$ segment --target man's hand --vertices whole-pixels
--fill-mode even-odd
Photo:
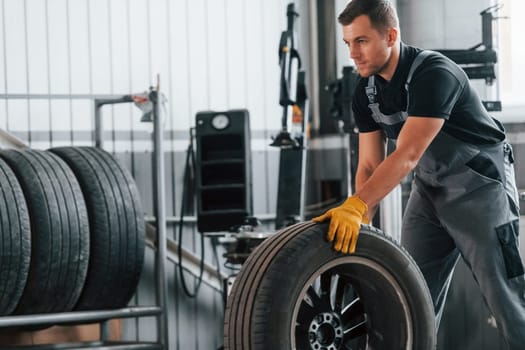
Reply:
[[[330,221],[327,237],[328,241],[333,242],[335,237],[334,249],[343,253],[354,253],[355,251],[361,223],[368,222],[368,219],[365,215],[368,209],[367,204],[355,195],[350,197],[341,205],[328,211],[322,215],[311,219],[316,222],[322,222],[329,219]]]

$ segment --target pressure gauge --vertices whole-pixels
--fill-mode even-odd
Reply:
[[[213,127],[218,130],[222,130],[226,128],[230,125],[230,119],[227,115],[223,114],[218,114],[214,116],[211,121]]]

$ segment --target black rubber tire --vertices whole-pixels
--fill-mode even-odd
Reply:
[[[27,207],[22,190],[18,181],[9,166],[0,158],[0,316],[6,316],[11,314],[17,305],[25,286],[29,270],[30,260],[30,225]]]
[[[338,254],[325,239],[327,225],[304,222],[285,228],[263,242],[248,258],[237,277],[227,302],[224,330],[225,349],[234,350],[308,350],[370,349],[379,350],[416,350],[436,349],[436,336],[434,314],[430,295],[423,277],[415,263],[405,251],[378,230],[368,226],[362,226],[356,252],[350,255]]]
[[[75,310],[115,309],[126,306],[134,294],[139,281],[144,261],[145,245],[145,229],[144,214],[137,186],[129,171],[107,152],[98,148],[90,147],[60,147],[49,149],[68,163],[81,185],[88,211],[91,233],[90,263],[85,285]]]
[[[58,157],[44,151],[28,150],[3,150],[0,155],[10,166],[20,183],[27,203],[31,227],[31,256],[30,267],[26,286],[14,314],[30,314],[71,311],[76,303],[83,286],[87,270],[89,255],[89,226],[86,208],[79,185],[70,168]]]

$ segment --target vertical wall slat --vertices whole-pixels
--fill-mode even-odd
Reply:
[[[244,59],[245,45],[245,30],[243,27],[243,0],[230,0],[226,2],[226,17],[227,35],[228,39],[226,48],[227,52],[228,76],[228,104],[229,108],[245,108],[247,103],[246,93],[247,85],[244,77],[246,74],[246,63]]]
[[[72,57],[71,40],[71,29],[70,2],[66,1],[65,6],[66,4],[66,36],[67,58],[68,86],[68,93],[71,94],[72,92],[72,60],[71,55]],[[73,117],[72,102],[71,97],[68,101],[68,107],[69,131],[70,142],[68,143],[71,145],[73,141]]]
[[[68,94],[70,90],[69,50],[68,43],[68,21],[67,4],[65,0],[48,0],[47,5],[47,29],[49,53],[49,94]],[[50,137],[53,146],[69,145],[68,139],[64,136],[71,130],[71,105],[69,100],[63,99],[61,100],[51,100],[49,108],[50,118]]]
[[[92,77],[93,91],[99,94],[111,94],[110,85],[110,76],[111,78],[110,69],[111,63],[108,49],[109,43],[109,36],[110,30],[108,27],[108,21],[107,0],[91,0],[89,3],[90,37],[91,53],[90,58],[93,66]]]
[[[90,27],[89,6],[87,2],[82,2],[76,1],[74,2],[68,1],[68,34],[70,65],[69,63],[70,75],[71,93],[76,94],[86,94],[90,93],[91,87],[90,76],[91,72],[90,65]],[[76,120],[73,124],[75,126]]]
[[[6,18],[5,7],[5,0],[0,0],[0,42],[1,40],[0,47],[0,56],[2,59],[0,66],[0,77],[1,81],[0,86],[0,93],[7,93],[7,78],[6,74],[7,70],[7,59],[6,40],[7,42],[6,35],[6,23],[5,16]],[[2,121],[5,122],[5,120]]]
[[[90,39],[89,6],[87,2],[75,2],[68,2],[68,34],[70,83],[70,93],[75,94],[89,94],[91,91],[91,78]],[[93,121],[92,106],[94,102],[87,100],[70,100],[70,116],[71,122],[70,139],[70,143],[76,146],[83,145],[92,145],[91,140],[86,137],[86,132],[92,129]]]
[[[190,111],[191,121],[190,125],[194,125],[194,120],[195,114],[199,111],[209,109],[208,102],[208,90],[206,85],[207,81],[208,67],[206,67],[204,58],[207,53],[206,46],[207,46],[205,25],[203,22],[202,17],[206,10],[205,5],[205,0],[192,0],[187,9],[188,17],[188,33],[190,33],[190,37],[188,41],[189,67],[189,75],[191,78],[189,81],[191,107]]]
[[[108,25],[110,28],[111,79],[110,81],[112,94],[121,95],[129,93],[130,79],[129,69],[130,61],[128,43],[127,39],[129,36],[127,24],[127,4],[125,0],[108,1],[108,10],[110,15],[108,21]],[[114,151],[118,153],[126,153],[130,157],[130,152],[132,148],[131,141],[132,119],[129,118],[131,105],[127,104],[117,104],[112,107],[112,123]]]
[[[3,18],[4,36],[5,68],[5,89],[7,93],[24,93],[27,89],[26,79],[27,73],[25,66],[26,58],[25,45],[19,45],[24,42],[25,29],[24,26],[24,3],[20,1],[16,2],[9,2],[4,2],[4,14]],[[27,101],[19,100],[14,101],[6,101],[6,114],[7,118],[6,122],[10,131],[18,131],[18,137],[26,138],[28,133],[29,128],[27,116],[28,114],[28,108]],[[25,134],[22,137],[21,133]]]
[[[212,0],[207,2],[207,10],[205,14],[207,26],[206,41],[205,45],[207,49],[207,57],[206,62],[208,66],[208,82],[207,91],[210,109],[219,111],[228,109],[228,76],[227,55],[228,57],[226,30],[226,19],[221,15],[225,10],[227,0]]]
[[[148,35],[149,31],[148,0],[134,0],[128,2],[129,10],[129,19],[130,25],[129,29],[130,43],[130,63],[131,69],[130,71],[131,89],[130,93],[135,93],[145,91],[154,83],[150,73],[151,68],[149,36]],[[131,112],[135,114],[131,120],[135,139],[145,132],[150,133],[152,129],[151,123],[140,123],[141,112],[134,106]],[[135,141],[136,152],[143,152],[152,143],[147,140],[149,142]]]
[[[3,3],[5,4],[4,24],[5,28],[5,48],[6,58],[5,56],[6,68],[5,74],[7,85],[7,91],[10,93],[26,93],[28,88],[27,83],[26,51],[25,38],[26,30],[25,28],[24,1],[8,1]],[[24,114],[21,118],[27,118]]]
[[[1,43],[0,48],[0,57],[2,57],[2,64],[0,64],[0,77],[1,81],[0,86],[0,93],[7,93],[7,79],[6,75],[7,67],[6,35],[5,34],[6,29],[5,18],[5,0],[1,0],[0,3],[0,39]],[[4,129],[9,130],[8,116],[8,101],[4,100],[0,100],[0,128]]]
[[[32,93],[47,93],[49,81],[48,74],[47,36],[46,11],[46,2],[31,0],[25,0],[25,29],[26,33],[25,37],[27,56],[26,66],[27,72],[27,92]],[[29,101],[28,120],[29,132],[33,133],[33,137],[30,138],[32,147],[49,147],[48,135],[50,119],[49,102],[44,100],[35,100]],[[35,136],[39,140],[34,140]]]
[[[29,63],[28,40],[28,32],[27,9],[27,0],[23,0],[23,15],[24,35],[24,39],[23,43],[25,55],[25,59],[24,61],[25,65],[26,77],[26,84],[27,90],[30,90],[30,86],[29,82],[30,78],[29,69]],[[27,134],[27,141],[30,146],[32,141],[31,134],[32,130],[30,101],[26,99],[27,107],[27,115],[25,116],[27,119],[27,127],[28,125]]]
[[[189,6],[188,1],[184,0],[170,2],[170,31],[172,35],[171,50],[170,55],[171,59],[169,63],[172,68],[170,79],[172,82],[172,97],[169,102],[171,110],[170,114],[173,121],[174,130],[188,130],[190,126],[194,124],[194,118],[191,114],[190,81],[189,58],[189,40],[190,35],[188,23],[189,19],[187,15]]]

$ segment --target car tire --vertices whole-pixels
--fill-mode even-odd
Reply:
[[[87,206],[91,232],[90,263],[84,288],[75,310],[115,309],[125,307],[133,296],[139,281],[143,265],[145,249],[145,227],[144,214],[137,186],[129,171],[107,152],[99,148],[89,147],[58,147],[49,150],[62,158],[72,169],[81,186]]]
[[[237,277],[227,302],[224,327],[225,349],[234,350],[296,349],[333,350],[345,349],[362,350],[390,350],[435,349],[436,337],[434,314],[430,294],[421,273],[413,260],[402,248],[378,230],[369,226],[362,226],[355,254],[342,254],[334,251],[331,244],[325,240],[327,225],[304,222],[283,229],[263,242],[248,258]]]
[[[24,194],[31,224],[31,253],[30,266],[26,285],[14,314],[26,314],[49,313],[71,311],[77,302],[85,280],[89,256],[89,226],[86,208],[79,185],[70,168],[58,156],[43,151],[26,149],[22,150],[8,149],[0,152],[0,157],[6,161],[17,177]]]
[[[11,314],[17,305],[25,286],[29,270],[30,260],[30,225],[27,207],[21,187],[11,168],[0,158],[0,316],[6,316]]]

